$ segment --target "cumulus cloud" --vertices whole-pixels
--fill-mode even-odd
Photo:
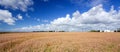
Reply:
[[[28,7],[31,7],[29,6],[33,5],[33,1],[31,0],[0,0],[0,5],[5,7],[6,8],[19,9],[23,11],[27,11]]]
[[[50,22],[50,24],[45,24],[34,26],[25,27],[14,29],[17,30],[21,30],[25,31],[24,30],[28,31],[31,30],[31,31],[36,30],[53,30],[60,31],[58,30],[71,31],[86,31],[94,29],[99,30],[104,30],[106,29],[113,30],[120,27],[120,22],[119,24],[120,20],[120,10],[118,11],[114,10],[114,6],[111,6],[111,10],[108,12],[104,10],[103,5],[99,4],[101,5],[98,5],[94,7],[93,7],[89,10],[87,12],[81,13],[78,11],[74,12],[71,16],[68,14],[67,13],[65,17],[61,17],[53,20],[53,21]]]
[[[1,10],[0,8],[0,21],[4,21],[2,22],[6,23],[10,25],[14,25],[15,21],[15,19],[12,15],[12,13],[7,10]]]
[[[69,24],[70,20],[71,21],[69,13],[68,15],[67,13],[66,17],[62,17],[54,20],[50,23],[53,24],[57,24],[55,25],[60,24]]]
[[[22,20],[23,18],[19,13],[17,16],[19,20]]]

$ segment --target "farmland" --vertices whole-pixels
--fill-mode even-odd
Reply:
[[[112,33],[114,32],[108,33],[92,32],[31,32],[27,33],[4,33],[0,34],[0,52],[120,52],[120,33]]]

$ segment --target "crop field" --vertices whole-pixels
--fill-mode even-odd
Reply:
[[[112,33],[114,32],[108,33],[92,32],[31,32],[27,33],[4,33],[0,34],[0,52],[120,52],[120,33]]]

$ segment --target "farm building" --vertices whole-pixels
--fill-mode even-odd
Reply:
[[[109,30],[100,30],[100,32],[113,32],[115,31]]]

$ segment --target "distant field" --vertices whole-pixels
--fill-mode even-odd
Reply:
[[[90,32],[82,32],[84,33],[80,32],[41,32],[39,33],[35,32],[33,33],[6,33],[0,34],[0,52],[120,52],[120,33],[106,33]]]

